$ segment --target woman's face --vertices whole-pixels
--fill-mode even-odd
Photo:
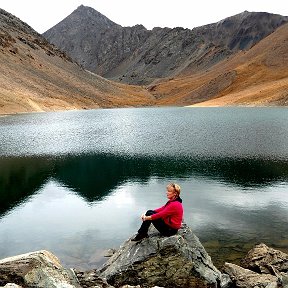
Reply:
[[[168,186],[167,189],[166,194],[168,199],[170,200],[175,198],[176,197],[176,193],[173,187],[172,186]]]

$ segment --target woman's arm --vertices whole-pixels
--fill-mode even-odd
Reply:
[[[162,219],[172,215],[175,211],[175,208],[173,204],[171,202],[171,204],[167,206],[159,212],[150,216],[152,218],[149,220],[155,220],[161,218],[162,218]]]

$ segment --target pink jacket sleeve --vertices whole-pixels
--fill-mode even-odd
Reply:
[[[167,206],[163,206],[154,211],[158,213],[151,215],[152,220],[155,220],[161,218],[163,219],[171,215],[175,210],[175,209],[174,205],[171,205],[171,204]]]
[[[154,209],[155,212],[158,213],[164,209],[165,208],[165,204],[164,206]]]

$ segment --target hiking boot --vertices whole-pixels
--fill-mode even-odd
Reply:
[[[148,238],[148,234],[147,233],[145,234],[138,233],[135,237],[130,240],[133,241],[140,241],[145,238]]]

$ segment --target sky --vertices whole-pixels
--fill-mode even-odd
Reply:
[[[288,0],[241,0],[237,1],[217,0],[196,1],[190,0],[143,0],[139,1],[135,0],[52,0],[45,1],[33,0],[0,0],[0,7],[10,13],[16,16],[28,24],[39,33],[43,33],[58,23],[75,10],[78,6],[83,5],[88,6],[93,8],[121,26],[132,26],[138,24],[142,24],[148,29],[155,27],[170,27],[168,28],[181,27],[191,29],[195,27],[217,22],[225,18],[242,12],[246,10],[252,12],[266,12],[288,16]]]

